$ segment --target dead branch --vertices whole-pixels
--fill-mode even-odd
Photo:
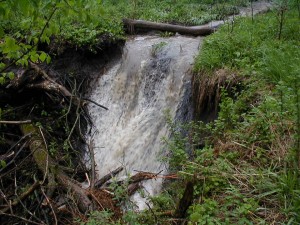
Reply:
[[[87,104],[87,102],[90,102],[106,110],[108,110],[108,108],[92,100],[85,98],[83,100],[72,94],[68,89],[54,81],[46,72],[46,71],[41,68],[36,64],[35,64],[31,62],[30,63],[31,68],[35,70],[36,73],[41,75],[45,80],[39,83],[35,84],[28,84],[27,87],[31,88],[35,88],[45,90],[49,92],[52,92],[57,93],[69,98],[74,99],[74,104],[82,106],[83,105]]]
[[[161,171],[157,173],[145,172],[140,172],[136,174],[131,177],[130,176],[129,183],[130,184],[140,182],[145,180],[154,179],[158,178],[158,175],[163,171]]]
[[[129,197],[130,196],[133,195],[136,191],[142,188],[142,185],[139,183],[132,183],[134,184],[129,184],[127,189],[127,193]]]
[[[178,204],[176,209],[175,212],[174,216],[177,218],[184,218],[186,214],[187,209],[189,208],[192,203],[194,195],[194,183],[190,181],[186,183],[186,185],[184,193]]]
[[[16,125],[23,124],[27,124],[33,122],[30,120],[25,120],[23,121],[0,121],[0,124],[11,124]]]
[[[13,207],[19,204],[19,202],[23,200],[33,193],[33,191],[37,189],[40,185],[40,182],[38,181],[36,181],[33,185],[24,192],[8,206],[1,210],[0,209],[0,214],[2,214],[6,212],[12,208],[10,207]]]
[[[39,225],[44,224],[46,223],[38,223],[31,220],[25,219],[27,218],[22,217],[12,214],[4,213],[0,213],[0,215],[3,215],[16,218],[20,219],[26,222],[27,225],[27,223],[30,224],[34,224]]]
[[[119,167],[108,174],[104,176],[99,180],[95,182],[94,186],[98,188],[99,188],[109,180],[115,176],[123,170],[124,169],[121,165],[121,167]]]
[[[92,190],[95,186],[95,180],[96,172],[95,165],[96,167],[95,162],[95,158],[94,147],[91,139],[90,142],[89,142],[87,147],[88,147],[89,152],[91,160],[91,182],[90,187]],[[95,133],[91,136],[93,137]]]
[[[92,100],[87,98],[83,98],[84,101],[87,101],[83,104],[87,104],[85,103],[90,102],[106,110],[108,110],[108,108],[102,105],[101,105],[98,103]]]
[[[0,155],[0,160],[5,160],[13,156],[15,153],[14,151],[10,152],[9,152],[5,154]]]

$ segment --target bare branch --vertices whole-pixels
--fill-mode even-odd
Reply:
[[[26,124],[32,123],[32,121],[30,120],[25,120],[23,121],[0,121],[0,124],[14,124],[12,125]]]
[[[8,206],[1,210],[0,213],[1,214],[2,214],[8,211],[12,207],[17,205],[21,201],[27,197],[35,190],[40,186],[40,182],[38,181],[36,181],[33,185],[24,192]]]

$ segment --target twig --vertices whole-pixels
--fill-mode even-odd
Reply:
[[[7,163],[5,168],[0,169],[0,173],[1,172],[8,166],[13,163],[15,159],[27,144],[27,142],[25,142],[21,147],[16,154],[15,153],[13,159],[9,160],[11,161]]]
[[[21,201],[27,197],[36,189],[40,186],[40,182],[38,181],[36,182],[26,191],[21,194],[18,198],[19,199],[15,199],[11,204],[0,211],[0,214],[2,214],[8,211],[11,207],[15,206],[21,202],[19,201]]]
[[[28,124],[32,122],[31,120],[25,120],[23,121],[0,121],[0,124],[13,124],[17,125],[22,124]]]
[[[42,187],[41,188],[42,194],[43,194],[47,202],[50,207],[52,212],[53,212],[54,222],[55,220],[55,225],[59,224],[58,223],[58,221],[56,215],[56,214],[49,199],[45,193]]]
[[[85,173],[86,178],[88,183],[88,186],[91,187],[91,182],[87,173]]]
[[[10,206],[10,202],[8,201],[6,196],[0,188],[0,191],[2,199],[4,199],[4,200],[7,204],[8,205]],[[12,210],[11,208],[11,213],[13,213]]]
[[[155,223],[158,224],[158,219],[154,212],[150,206],[148,202],[145,201],[145,203],[153,215],[155,220]]]
[[[9,158],[13,156],[15,153],[13,150],[12,152],[1,155],[0,156],[0,160],[4,160]]]
[[[80,109],[80,105],[78,103],[76,110],[76,119],[67,138],[66,140],[69,144],[72,149],[74,149],[72,144],[70,140],[71,136],[72,135],[77,124],[80,116],[79,109]],[[80,99],[79,100],[80,102]]]
[[[110,110],[108,108],[94,101],[87,98],[83,98],[83,100],[90,102],[106,110]]]
[[[105,209],[103,206],[92,192],[89,192],[89,193],[91,196],[97,203],[102,209],[102,210],[106,210]]]
[[[38,223],[31,220],[29,220],[25,218],[12,214],[9,214],[0,212],[0,215],[3,215],[17,218],[27,222],[28,223],[39,225],[41,225],[41,223]],[[42,223],[42,224],[46,224],[44,223]]]
[[[46,164],[44,177],[42,183],[43,185],[44,183],[45,182],[47,177],[48,177],[49,165],[49,155],[47,154]],[[48,151],[48,147],[43,133],[40,127],[39,126],[39,131],[42,137],[45,147],[46,151]]]
[[[93,146],[92,139],[95,133],[92,136],[92,137],[88,145],[88,149],[90,154],[91,164],[91,180],[90,187],[92,190],[95,186],[95,163],[94,150]]]

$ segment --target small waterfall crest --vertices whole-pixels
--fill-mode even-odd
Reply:
[[[167,164],[161,162],[160,157],[165,154],[164,150],[164,144],[161,139],[169,136],[165,113],[167,110],[172,119],[183,120],[191,116],[191,71],[194,58],[199,50],[201,38],[178,36],[163,38],[156,36],[135,36],[127,41],[124,47],[122,58],[113,63],[107,71],[100,77],[91,94],[92,99],[108,107],[107,111],[93,105],[89,105],[89,110],[96,130],[93,140],[97,173],[100,178],[120,166],[124,166],[125,170],[120,176],[128,174],[133,175],[135,171],[158,172],[162,170],[165,174],[168,168]],[[153,195],[157,194],[161,189],[162,179],[143,182],[146,194]],[[133,197],[140,209],[144,207],[139,197],[136,195]]]

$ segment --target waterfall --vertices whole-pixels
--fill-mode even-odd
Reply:
[[[95,126],[96,133],[92,137],[94,146],[96,167],[98,176],[101,177],[120,166],[125,166],[125,171],[119,176],[132,175],[137,171],[158,172],[162,170],[165,174],[168,169],[168,165],[160,160],[161,156],[166,154],[162,137],[169,137],[168,126],[166,122],[166,110],[173,120],[184,120],[191,117],[191,72],[194,59],[199,50],[201,38],[178,36],[163,38],[156,36],[135,36],[126,41],[123,51],[122,58],[113,63],[107,71],[98,79],[90,98],[110,108],[106,111],[94,105],[89,105],[89,111]],[[154,195],[161,190],[162,179],[143,182],[146,194]],[[144,207],[136,194],[135,199],[140,208]]]

